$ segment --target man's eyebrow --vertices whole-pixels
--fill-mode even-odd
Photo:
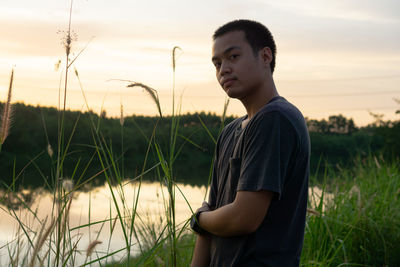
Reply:
[[[222,54],[225,55],[232,51],[232,50],[237,49],[241,49],[241,47],[237,46],[231,46],[224,50]],[[213,62],[219,58],[217,56],[213,56],[212,59]]]

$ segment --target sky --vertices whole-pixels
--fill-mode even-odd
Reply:
[[[340,114],[353,119],[359,127],[374,121],[370,113],[383,114],[385,120],[399,119],[400,115],[394,113],[400,106],[394,99],[400,99],[400,0],[317,0],[299,1],[239,0],[201,1],[185,0],[143,1],[113,0],[74,0],[72,7],[71,27],[74,38],[72,43],[71,58],[78,56],[69,73],[66,105],[68,109],[87,111],[84,98],[92,111],[99,112],[104,109],[109,116],[119,116],[122,104],[124,117],[134,114],[145,115],[157,115],[157,109],[149,96],[138,87],[128,88],[127,80],[143,83],[157,90],[164,114],[171,113],[173,84],[172,65],[172,50],[176,45],[182,49],[177,50],[175,88],[176,104],[180,104],[182,113],[203,111],[221,114],[226,97],[216,80],[214,67],[211,62],[212,35],[215,29],[233,19],[250,19],[259,21],[268,27],[274,36],[277,46],[277,60],[274,78],[279,94],[297,106],[306,118],[321,119]],[[59,96],[63,97],[65,73],[65,50],[63,43],[67,32],[71,0],[1,0],[0,8],[0,102],[6,99],[11,70],[15,70],[12,101],[44,106],[59,106]],[[243,116],[246,111],[238,100],[232,99],[228,108],[228,115]],[[55,65],[61,60],[59,68]],[[75,73],[76,68],[80,82]]]

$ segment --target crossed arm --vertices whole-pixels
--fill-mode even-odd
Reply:
[[[273,193],[269,191],[264,190],[255,192],[247,191],[238,191],[234,202],[215,210],[202,212],[199,217],[199,225],[208,232],[217,236],[227,237],[232,236],[236,236],[245,234],[249,234],[257,230],[266,215],[272,199]],[[208,266],[210,258],[210,237],[205,235],[199,235],[197,239],[194,251],[192,263],[192,267],[203,266]]]

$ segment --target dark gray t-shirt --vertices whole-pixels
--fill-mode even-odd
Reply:
[[[252,118],[243,130],[240,125],[246,117],[238,118],[225,127],[218,140],[209,200],[209,205],[218,208],[233,202],[237,191],[251,191],[268,190],[275,193],[265,218],[259,228],[252,234],[228,238],[224,237],[212,236],[211,247],[211,261],[210,266],[298,266],[303,242],[307,203],[310,149],[309,136],[304,118],[298,109],[282,97],[275,97]]]

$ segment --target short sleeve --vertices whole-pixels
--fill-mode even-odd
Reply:
[[[241,161],[240,174],[237,191],[251,191],[268,190],[276,193],[278,199],[280,198],[287,174],[289,170],[290,161],[296,149],[297,143],[296,133],[291,123],[278,111],[275,111],[266,113],[254,118],[247,126],[244,133],[241,154]]]

